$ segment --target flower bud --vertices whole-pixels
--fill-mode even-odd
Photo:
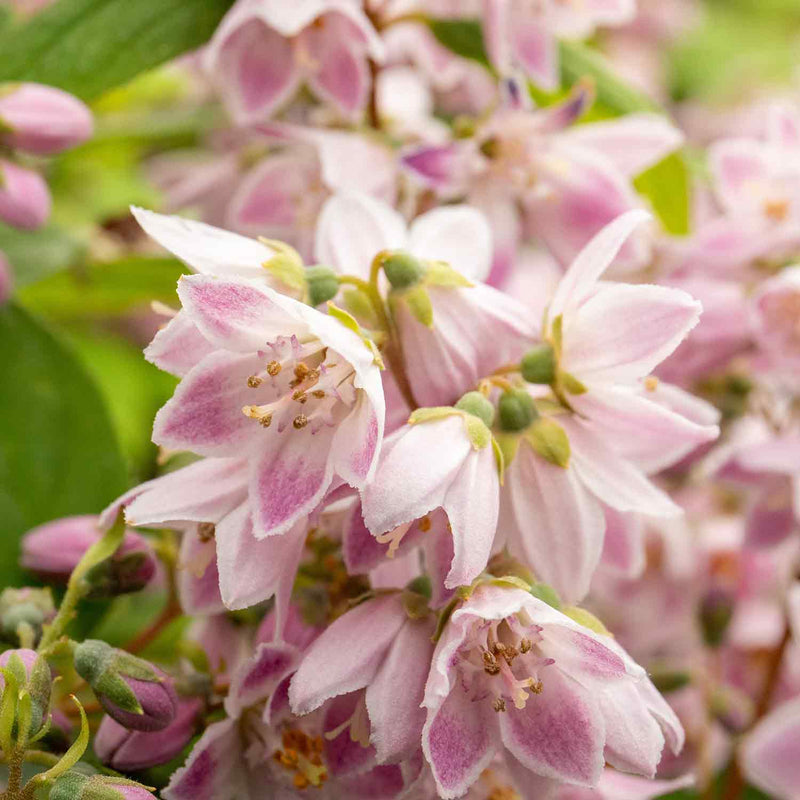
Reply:
[[[93,130],[93,119],[89,108],[74,96],[55,88],[33,83],[24,83],[0,93],[0,141],[4,145],[38,155],[50,155],[75,146],[91,137]]]
[[[19,589],[9,588],[0,593],[0,633],[5,640],[14,642],[19,640],[28,646],[36,641],[41,634],[43,625],[55,616],[55,611],[50,590],[26,587]]]
[[[410,287],[418,283],[421,279],[425,271],[423,266],[417,258],[407,251],[398,250],[385,253],[381,261],[381,265],[387,278],[394,289],[402,289]]]
[[[455,407],[477,417],[483,421],[487,427],[491,427],[493,423],[495,415],[495,409],[492,403],[481,393],[477,391],[473,391],[467,393],[460,398]]]
[[[529,426],[538,415],[532,397],[524,389],[511,389],[502,394],[498,403],[498,409],[500,426],[503,431],[514,432],[523,430]]]
[[[317,266],[307,267],[305,271],[305,275],[308,287],[309,303],[312,306],[317,306],[335,297],[339,290],[339,280],[337,275],[332,269],[318,265]]]
[[[0,668],[13,675],[18,690],[27,692],[31,698],[31,718],[29,732],[30,737],[35,736],[41,729],[47,719],[49,709],[52,678],[49,666],[46,660],[39,657],[37,653],[30,649],[17,649],[5,651],[0,655]],[[0,672],[0,694],[5,688],[6,680],[4,675]]]
[[[0,160],[0,220],[16,228],[31,230],[41,227],[49,217],[51,208],[51,197],[46,183],[42,177],[37,173],[5,160]]]
[[[727,630],[733,616],[734,606],[733,598],[725,591],[717,589],[709,592],[701,601],[699,612],[700,623],[706,643],[713,648],[722,644]]]
[[[162,731],[148,732],[127,729],[110,717],[104,717],[94,738],[94,751],[103,763],[115,770],[125,772],[137,771],[165,763],[177,756],[189,742],[194,734],[199,716],[203,707],[202,701],[196,697],[179,700],[175,719]]]
[[[56,779],[49,793],[49,800],[154,800],[154,796],[143,786],[135,782],[123,778],[99,775],[87,775],[77,770],[73,770]]]
[[[4,305],[10,297],[13,289],[13,273],[11,265],[5,257],[0,251],[0,307]]]
[[[21,565],[49,582],[66,583],[71,573],[85,553],[101,536],[96,516],[85,515],[58,519],[31,530],[22,537]],[[152,579],[156,569],[156,557],[147,541],[135,531],[126,531],[122,544],[112,557],[102,562],[89,572],[87,579],[91,585],[90,597],[108,597],[140,590]]]
[[[86,640],[76,648],[74,658],[75,669],[91,686],[101,704],[109,715],[126,728],[142,731],[159,731],[167,727],[175,717],[177,705],[177,697],[170,678],[148,662],[98,640]]]
[[[552,346],[548,344],[544,344],[527,352],[521,359],[521,374],[525,381],[535,384],[551,384],[555,378],[556,368],[555,352]]]

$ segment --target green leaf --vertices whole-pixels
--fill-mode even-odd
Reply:
[[[29,20],[8,25],[0,33],[0,81],[34,81],[56,86],[87,100],[97,97],[109,89],[126,83],[140,73],[197,48],[206,42],[232,4],[232,0],[61,0]]]
[[[480,21],[473,19],[441,19],[429,18],[427,22],[435,38],[449,50],[462,57],[477,61],[484,65],[488,65],[488,59],[481,30]]]
[[[17,565],[19,537],[28,529],[47,520],[71,514],[97,512],[126,489],[125,466],[109,416],[98,389],[71,351],[29,314],[12,303],[0,310],[0,372],[3,376],[0,386],[0,509],[0,541],[4,543],[0,565],[0,585],[12,585],[21,579],[22,573]]]
[[[83,261],[85,247],[82,242],[53,223],[36,231],[23,231],[0,224],[0,250],[6,255],[14,270],[14,283],[16,287],[24,287],[52,274]]]
[[[570,87],[583,77],[590,76],[595,82],[597,101],[605,107],[618,115],[639,111],[657,111],[659,107],[645,95],[630,86],[614,73],[613,68],[601,54],[583,44],[575,42],[561,42],[559,47],[560,51],[562,84]]]
[[[61,321],[70,321],[90,318],[116,316],[138,308],[147,308],[155,300],[174,306],[178,305],[176,291],[178,278],[187,271],[178,260],[170,258],[134,256],[111,262],[91,264],[79,271],[60,272],[24,289],[19,293],[20,302],[33,311]]]
[[[648,199],[653,209],[667,232],[674,235],[687,235],[690,229],[691,183],[689,169],[684,156],[680,151],[670,155],[634,179],[634,186],[639,193]]]

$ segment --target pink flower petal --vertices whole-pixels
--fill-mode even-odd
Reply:
[[[180,377],[185,375],[205,357],[213,351],[214,347],[202,335],[188,315],[179,311],[178,314],[159,330],[144,352],[145,358],[161,369]]]
[[[508,708],[499,718],[502,740],[508,750],[526,767],[537,774],[550,778],[592,787],[598,781],[603,769],[604,722],[593,694],[563,674],[554,666],[541,672],[542,693],[529,697],[524,709]]]
[[[219,589],[219,578],[216,560],[216,545],[214,539],[202,540],[195,526],[191,526],[184,533],[182,537],[177,576],[178,592],[182,608],[187,614],[204,615],[224,612],[225,608]]]
[[[259,644],[253,655],[239,667],[231,683],[230,689],[225,701],[226,712],[230,717],[238,718],[243,710],[270,696],[275,690],[280,682],[295,669],[299,660],[299,652],[294,646],[279,642]]]

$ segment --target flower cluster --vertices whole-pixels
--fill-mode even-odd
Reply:
[[[681,235],[650,185],[674,168],[689,182],[685,144],[700,137],[642,101],[631,114],[612,104],[602,69],[569,81],[577,40],[605,32],[608,50],[671,35],[632,0],[295,0],[236,0],[202,51],[175,66],[228,120],[190,159],[161,154],[146,165],[165,195],[160,211],[132,206],[125,234],[141,253],[165,252],[183,267],[173,304],[154,304],[145,357],[175,388],[154,416],[152,438],[160,453],[155,469],[98,513],[56,519],[22,537],[20,565],[61,593],[58,607],[43,589],[4,590],[0,602],[0,748],[9,773],[7,799],[145,800],[155,774],[164,800],[452,800],[647,800],[684,787],[710,798],[723,769],[726,800],[741,800],[746,781],[784,800],[797,800],[800,781],[800,548],[800,264],[800,112],[787,102],[771,102],[747,135],[714,140]],[[40,227],[49,215],[49,191],[30,156],[48,156],[90,137],[93,117],[80,101],[48,86],[0,86],[0,219],[19,228]],[[136,601],[166,597],[152,625],[129,636],[76,617],[76,610]],[[443,30],[468,31],[484,46],[468,57],[444,46]],[[24,760],[43,767],[22,785]],[[92,732],[95,763],[82,759]]]

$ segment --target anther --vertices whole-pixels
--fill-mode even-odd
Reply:
[[[208,522],[203,522],[198,525],[197,531],[198,537],[202,542],[207,542],[215,537],[215,524]]]
[[[326,395],[325,391],[323,390],[315,390],[311,392],[312,396],[317,399],[323,399]]]
[[[307,399],[307,394],[301,389],[297,389],[292,395],[293,400],[301,403],[305,403]]]
[[[293,420],[293,427],[298,430],[302,429],[308,424],[308,420],[307,416],[303,414],[298,414]]]
[[[659,379],[654,376],[649,376],[644,379],[644,386],[646,390],[651,392],[655,391],[658,387],[659,383]]]
[[[250,375],[247,380],[247,386],[250,388],[257,388],[263,383],[263,379],[255,375]]]
[[[300,381],[306,378],[310,371],[309,367],[303,362],[299,362],[294,369],[294,374],[296,378]]]
[[[520,652],[524,654],[530,651],[532,647],[532,644],[530,640],[526,638],[521,639],[519,644]]]
[[[501,671],[494,655],[488,651],[484,651],[483,653],[484,671],[490,675],[497,675]]]
[[[529,687],[531,692],[538,695],[542,693],[543,689],[543,684],[541,680],[536,681],[531,683]]]
[[[418,527],[420,531],[424,533],[430,531],[432,524],[430,519],[427,515],[419,520]]]
[[[268,363],[266,367],[267,373],[272,377],[274,377],[280,373],[282,369],[282,365],[277,361],[273,360]]]
[[[499,697],[494,700],[493,707],[496,712],[506,712],[506,705],[505,700],[501,697]]]
[[[260,417],[259,422],[262,427],[267,428],[271,426],[272,420],[272,413],[268,413]]]

